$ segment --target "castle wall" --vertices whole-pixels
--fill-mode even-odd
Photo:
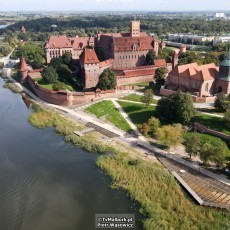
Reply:
[[[152,73],[151,75],[138,76],[132,77],[121,76],[117,76],[117,85],[118,87],[124,85],[137,83],[150,82],[154,80],[153,77]]]
[[[36,83],[36,80],[34,80],[30,77],[28,77],[28,82],[32,88],[39,98],[50,103],[58,105],[67,106],[89,103],[89,102],[99,100],[106,97],[114,97],[116,94],[116,90],[99,91],[81,92],[72,92],[58,91],[48,90],[41,87]]]
[[[129,68],[139,66],[143,66],[145,63],[145,58],[148,52],[148,50],[141,51],[137,51],[133,50],[135,51],[130,51],[126,52],[126,51],[119,52],[115,52],[114,55],[114,63],[113,68],[118,69],[125,68]]]

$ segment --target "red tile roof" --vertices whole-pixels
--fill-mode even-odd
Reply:
[[[100,62],[97,56],[95,51],[92,49],[85,49],[83,53],[82,58],[81,58],[84,64],[96,64]]]
[[[105,67],[110,66],[113,64],[114,60],[115,59],[109,59],[107,60],[106,60],[102,62],[99,63],[99,67],[101,68]]]
[[[166,59],[161,59],[157,60],[154,60],[154,64],[157,66],[166,66],[167,64],[165,60]]]
[[[71,42],[67,37],[66,35],[59,35],[61,36],[57,35],[59,36],[50,36],[50,37],[46,45],[46,48],[70,48],[72,47]]]
[[[19,71],[23,71],[21,72],[25,71],[28,71],[28,69],[25,59],[22,57],[20,61],[20,66]]]
[[[190,78],[196,80],[203,81],[214,80],[219,70],[219,66],[218,68],[214,63],[198,66],[197,63],[192,63],[190,64],[178,66],[169,73],[169,77],[171,75],[175,75],[184,78]]]
[[[114,49],[116,52],[123,51],[127,51],[138,50],[136,51],[145,50],[150,50],[154,48],[154,38],[150,36],[146,36],[148,37],[114,37]]]

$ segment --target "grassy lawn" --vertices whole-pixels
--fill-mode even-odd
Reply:
[[[143,82],[145,83],[141,83],[129,84],[124,85],[126,86],[135,86],[144,87],[149,86],[149,82]]]
[[[137,104],[129,102],[118,101],[118,102],[122,107],[124,110],[129,116],[135,125],[139,128],[141,127],[143,123],[147,122],[150,117],[156,115],[155,113],[156,107],[154,106],[150,106],[148,107],[144,104]]]
[[[132,101],[139,102],[143,102],[141,100],[142,96],[140,95],[135,94],[131,94],[120,98],[122,100]],[[153,99],[152,98],[151,104],[156,104],[159,102],[157,100]]]
[[[118,110],[115,107],[111,101],[109,101],[105,100],[105,101],[100,102],[92,105],[84,110],[95,115],[99,118],[103,117],[108,121],[115,125],[118,128],[125,131],[131,131],[131,128],[124,118],[122,116]]]
[[[222,132],[226,134],[230,135],[230,131],[226,126],[223,120],[223,118],[215,117],[209,115],[198,113],[197,112],[197,116],[195,116],[192,120],[192,122],[196,122],[201,123],[201,124],[206,126],[214,130]]]
[[[36,80],[40,86],[44,88],[49,90],[53,90],[53,84],[47,84],[44,80],[43,78],[40,78],[36,79]],[[65,83],[66,87],[69,91],[74,91],[73,87],[68,83],[66,82],[62,82]]]

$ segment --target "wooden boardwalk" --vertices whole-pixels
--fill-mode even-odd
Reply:
[[[214,179],[196,171],[180,163],[168,158],[161,156],[157,157],[164,166],[172,173],[174,172],[179,175],[180,178],[185,182],[187,186],[192,189],[199,198],[203,201],[202,205],[220,208],[226,209],[230,211],[230,186],[220,182]],[[197,201],[197,198],[193,196],[190,191],[190,193]],[[190,190],[185,187],[188,192]]]

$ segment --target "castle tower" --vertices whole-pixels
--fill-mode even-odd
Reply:
[[[87,89],[96,87],[97,83],[98,84],[100,72],[99,64],[100,62],[97,56],[95,51],[92,49],[85,49],[80,60],[81,69],[84,83],[84,88]]]
[[[140,21],[130,21],[130,37],[140,37]]]
[[[178,53],[175,51],[173,55],[172,64],[172,68],[174,69],[178,64]]]
[[[21,32],[22,33],[26,33],[26,30],[24,26],[22,24],[21,30],[20,28]]]
[[[22,83],[26,82],[28,73],[28,69],[25,59],[22,57],[20,61],[20,66],[19,70],[20,76],[20,82]]]

